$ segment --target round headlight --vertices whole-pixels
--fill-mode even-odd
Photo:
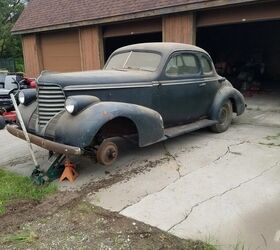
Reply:
[[[96,103],[100,102],[99,98],[92,96],[84,96],[79,95],[75,96],[71,96],[66,99],[65,106],[66,111],[72,115],[75,115],[87,108],[89,106]]]
[[[21,104],[24,104],[25,102],[25,96],[23,91],[20,91],[19,96],[18,94],[18,99]]]
[[[36,96],[36,89],[24,89],[19,92],[18,99],[20,103],[24,105],[28,105],[38,98]]]
[[[68,98],[65,103],[65,108],[68,113],[73,114],[75,110],[75,105],[74,101],[70,98]]]

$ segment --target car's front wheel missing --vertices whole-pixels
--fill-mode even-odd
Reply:
[[[233,113],[232,104],[230,100],[228,100],[222,105],[221,106],[219,110],[218,121],[218,123],[210,127],[213,132],[220,133],[226,131],[229,127],[232,121]]]
[[[113,142],[108,140],[104,140],[98,147],[96,153],[97,162],[103,165],[107,166],[112,165],[115,160],[117,159],[118,155],[118,149],[117,145]]]

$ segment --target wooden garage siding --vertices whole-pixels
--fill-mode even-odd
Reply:
[[[145,34],[150,33],[161,32],[162,30],[162,23],[161,18],[157,18],[159,19],[150,19],[142,21],[127,22],[123,23],[105,26],[103,28],[103,36],[104,38],[113,37],[126,36],[130,35]]]
[[[93,70],[102,68],[104,63],[103,41],[101,31],[99,27],[97,26],[91,26],[89,27],[81,28],[80,31],[80,44],[81,62],[82,70]]]
[[[280,2],[270,2],[270,3],[255,5],[242,6],[231,8],[217,9],[209,11],[200,12],[197,16],[197,27],[202,27],[218,25],[229,24],[256,21],[262,21],[269,20],[280,19]]]
[[[184,14],[172,15],[164,16],[163,19],[163,41],[166,42],[174,42],[191,44],[195,44],[195,37],[196,33],[195,28],[195,21],[194,14],[192,13],[186,13]]]
[[[43,66],[43,69],[52,71],[63,72],[79,71],[82,69],[81,65],[81,61],[79,39],[79,34],[78,30],[73,30],[69,31],[64,31],[48,33],[44,34],[44,33],[40,35],[41,46]]]
[[[34,34],[30,34],[32,35],[24,35],[22,38],[22,44],[24,53],[24,58],[25,72],[26,76],[31,77],[38,77],[42,69],[42,57],[41,59],[39,40],[38,40],[36,35]]]

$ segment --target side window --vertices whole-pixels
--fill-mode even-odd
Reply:
[[[208,74],[212,73],[213,71],[212,65],[210,61],[207,57],[203,56],[201,57],[201,61],[202,69],[203,73]]]
[[[169,61],[166,68],[166,75],[175,77],[173,76],[191,75],[199,73],[199,68],[197,60],[195,56],[191,54],[180,54],[172,57]]]

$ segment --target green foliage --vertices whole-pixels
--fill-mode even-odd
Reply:
[[[11,30],[16,21],[23,10],[25,1],[21,0],[1,0],[0,3],[0,58],[13,58],[18,60],[18,59],[22,58],[22,48],[20,38],[19,36],[12,36],[11,34]],[[20,64],[19,67],[21,67]]]
[[[47,185],[43,186],[35,186],[30,178],[21,176],[10,172],[6,171],[0,169],[0,215],[5,212],[5,205],[11,202],[18,200],[41,200],[47,195],[55,192],[57,188],[54,184]]]

